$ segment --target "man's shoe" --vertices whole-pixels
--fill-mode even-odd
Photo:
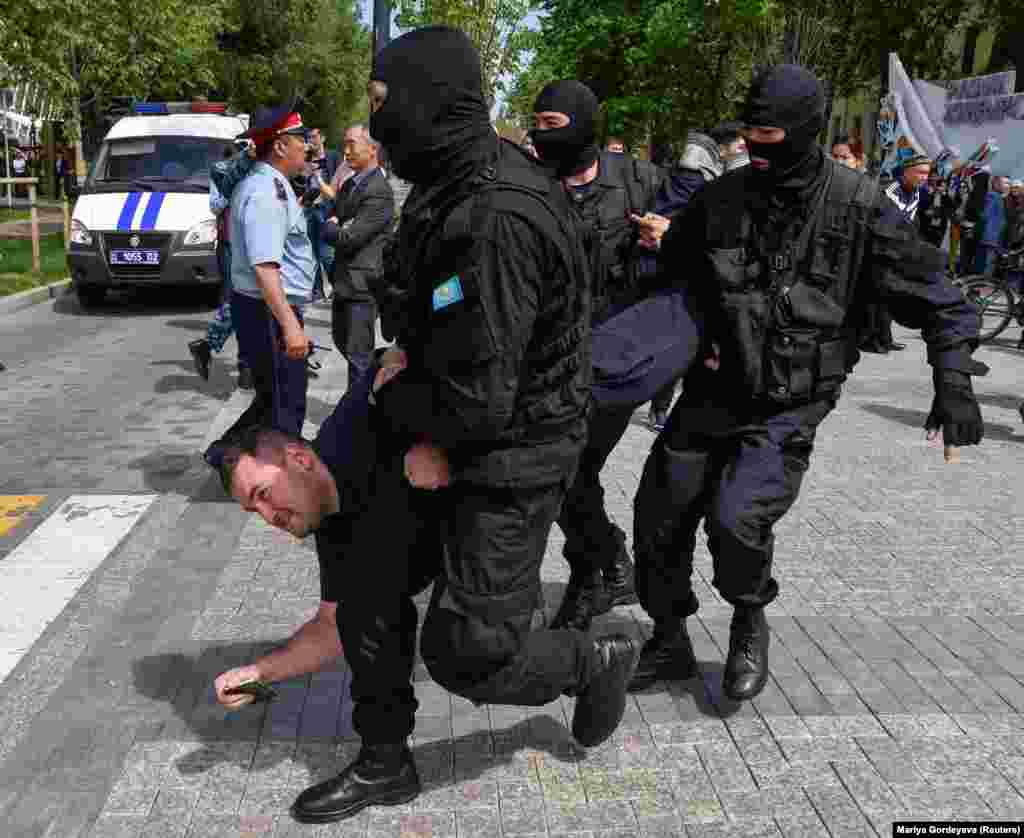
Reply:
[[[207,339],[199,339],[189,343],[188,347],[194,361],[197,373],[205,380],[209,380],[210,372],[210,364],[212,353]]]
[[[749,700],[757,696],[765,686],[768,675],[768,664],[769,630],[763,607],[737,608],[732,619],[729,651],[723,675],[723,690],[726,696],[737,701]]]
[[[614,634],[596,640],[594,644],[598,665],[585,689],[578,694],[572,722],[572,733],[577,742],[584,747],[595,747],[610,737],[620,723],[625,710],[627,689],[633,670],[635,658],[634,644],[626,635]]]
[[[645,644],[641,651],[633,677],[628,686],[628,690],[632,692],[644,690],[659,680],[686,680],[698,674],[698,667],[684,619],[665,624],[656,624],[653,636]]]
[[[574,629],[585,632],[589,630],[593,616],[609,611],[611,607],[600,570],[581,574],[572,572],[560,606],[549,627],[553,629]]]
[[[887,351],[901,351],[906,349],[906,345],[898,342],[894,342],[889,344],[885,347]]]
[[[242,390],[252,391],[254,388],[253,378],[251,369],[247,366],[239,365],[238,372],[237,387]]]
[[[292,816],[301,823],[326,823],[345,819],[372,805],[400,805],[411,801],[420,793],[421,785],[413,758],[406,743],[383,745],[363,745],[355,761],[334,778],[308,788],[298,796],[291,808]]]
[[[635,587],[635,569],[624,544],[620,544],[618,551],[612,562],[603,572],[604,583],[610,608],[619,605],[631,605],[638,602]]]

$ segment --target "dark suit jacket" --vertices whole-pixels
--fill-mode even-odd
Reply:
[[[344,184],[337,198],[335,209],[338,224],[326,223],[322,229],[322,238],[336,248],[334,272],[332,279],[335,294],[344,299],[372,302],[372,280],[381,272],[384,248],[395,214],[395,204],[392,189],[379,167],[362,182],[354,186],[351,179]]]

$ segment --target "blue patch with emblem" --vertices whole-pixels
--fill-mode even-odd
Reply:
[[[466,298],[458,275],[452,277],[434,289],[432,299],[432,307],[435,312],[462,301]]]

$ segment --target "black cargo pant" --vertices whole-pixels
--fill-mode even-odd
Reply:
[[[542,599],[540,570],[550,529],[556,518],[566,490],[560,485],[535,488],[497,488],[458,482],[443,492],[445,510],[440,532],[444,545],[441,574],[435,583],[421,638],[421,657],[435,680],[443,687],[474,702],[536,706],[550,702],[563,694],[575,694],[588,684],[596,661],[593,647],[586,634],[572,629],[554,630],[539,628]]]
[[[627,430],[634,407],[595,410],[588,423],[588,441],[583,451],[575,480],[567,492],[558,522],[565,536],[563,554],[574,574],[584,574],[608,567],[624,547],[625,534],[609,517],[605,508],[603,487],[600,481],[600,474],[608,458]]]
[[[647,460],[634,503],[635,518],[634,547],[638,599],[654,621],[684,618],[698,611],[698,601],[692,589],[691,578],[697,528],[703,517],[714,568],[713,583],[724,599],[735,606],[765,606],[775,598],[779,589],[771,574],[774,544],[773,526],[793,505],[809,462],[817,427],[836,403],[832,398],[768,414],[741,413],[684,391]]]
[[[393,743],[405,740],[413,731],[417,703],[412,682],[418,620],[418,612],[412,598],[425,590],[438,574],[441,549],[439,522],[441,517],[440,494],[413,489],[404,478],[402,453],[393,450],[380,453],[367,496],[367,503],[350,517],[350,552],[345,558],[343,592],[336,616],[345,658],[351,670],[351,696],[354,704],[353,727],[367,745]]]

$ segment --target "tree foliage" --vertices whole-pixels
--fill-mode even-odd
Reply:
[[[497,95],[505,91],[505,77],[518,75],[521,70],[520,62],[529,45],[532,34],[526,28],[526,17],[536,6],[535,0],[398,0],[398,24],[404,28],[417,28],[422,26],[444,24],[463,30],[479,50],[481,59],[484,91],[489,103],[493,103]]]
[[[541,30],[532,43],[532,61],[515,79],[506,112],[522,124],[529,124],[533,102],[542,85],[553,79],[576,78],[590,85],[602,103],[607,131],[633,141],[678,142],[689,128],[707,126],[734,116],[755,67],[786,61],[803,64],[814,70],[837,96],[872,87],[876,90],[890,51],[898,51],[908,71],[915,77],[939,79],[958,76],[957,56],[950,51],[951,36],[978,22],[983,7],[960,0],[867,0],[854,4],[823,0],[547,0]],[[994,10],[986,14],[1010,24],[1024,16],[1024,0],[985,0]]]
[[[31,82],[38,85],[69,119],[77,118],[79,104],[95,117],[113,97],[155,100],[180,100],[203,94],[211,99],[225,98],[238,110],[251,111],[257,104],[283,100],[295,94],[304,98],[309,124],[321,125],[336,139],[347,120],[365,115],[364,94],[370,55],[369,34],[358,22],[354,0],[210,0],[185,6],[174,0],[31,0],[7,1],[0,19],[0,84]],[[228,32],[227,42],[217,35]]]

